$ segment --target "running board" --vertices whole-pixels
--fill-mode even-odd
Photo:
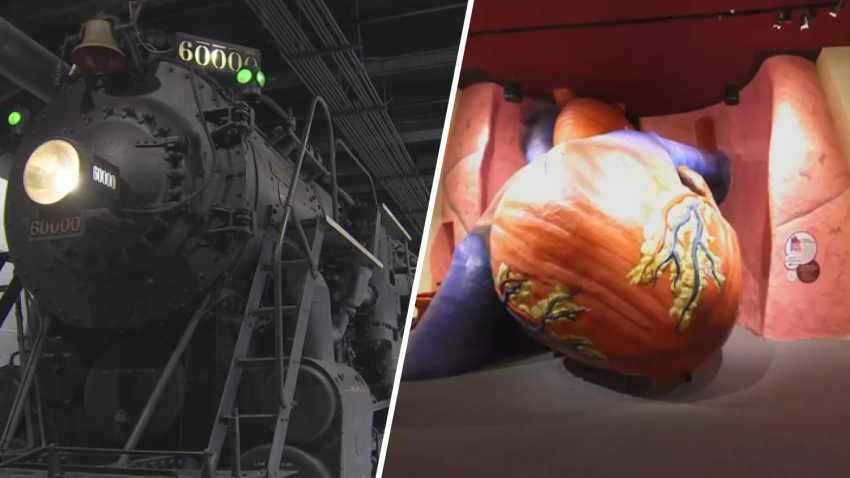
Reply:
[[[384,267],[382,262],[370,252],[352,236],[339,224],[330,217],[326,215],[325,218],[326,223],[330,226],[329,232],[336,233],[331,235],[326,239],[329,243],[333,241],[333,247],[340,247],[340,242],[342,242],[344,246],[354,248],[364,256],[371,263],[381,269]]]
[[[381,215],[382,223],[388,234],[395,239],[405,239],[408,241],[412,240],[411,236],[401,224],[385,203],[382,203],[384,214]]]

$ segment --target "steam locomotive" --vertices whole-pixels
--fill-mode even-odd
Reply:
[[[336,183],[336,150],[342,150],[368,175],[342,141],[334,141],[330,115],[322,98],[315,98],[299,137],[294,119],[261,92],[265,81],[258,59],[232,45],[196,39],[195,53],[206,56],[207,68],[175,37],[137,29],[136,23],[102,15],[85,23],[81,33],[68,37],[53,80],[60,86],[41,112],[20,128],[21,139],[8,184],[4,223],[10,251],[1,258],[14,264],[15,277],[0,300],[2,318],[14,309],[21,331],[20,366],[0,368],[0,475],[21,469],[112,474],[194,472],[200,476],[260,474],[264,476],[367,477],[375,472],[410,293],[412,268],[408,234],[385,204],[355,202]],[[327,119],[327,159],[308,147],[313,119],[319,109]],[[268,136],[254,124],[254,111],[264,107],[279,116],[284,126]]]

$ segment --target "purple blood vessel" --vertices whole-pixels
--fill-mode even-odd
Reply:
[[[476,234],[469,234],[459,244],[455,250],[450,268],[436,295],[409,340],[402,373],[403,380],[416,380],[438,378],[457,374],[480,368],[517,351],[522,340],[527,340],[522,330],[508,313],[495,291],[488,248],[483,238]]]
[[[527,162],[530,163],[534,160],[539,157],[545,156],[553,146],[553,141],[554,129],[560,110],[556,106],[552,105],[535,114],[530,120],[526,132],[524,144]]]

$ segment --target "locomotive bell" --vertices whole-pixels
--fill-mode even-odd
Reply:
[[[73,49],[71,55],[72,59],[77,66],[83,70],[95,73],[109,73],[119,69],[125,64],[125,55],[118,46],[113,33],[113,25],[109,20],[96,19],[86,22],[83,39],[80,44]]]

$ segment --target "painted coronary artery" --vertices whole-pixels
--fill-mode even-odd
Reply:
[[[712,282],[720,291],[726,279],[720,272],[721,259],[711,251],[711,244],[715,239],[708,231],[713,215],[720,221],[720,216],[715,206],[702,197],[686,192],[674,198],[650,222],[645,229],[640,262],[628,275],[632,284],[656,285],[659,278],[665,271],[669,272],[670,285],[674,298],[669,314],[676,319],[675,331],[681,333],[690,327],[693,314],[703,294]]]
[[[580,287],[570,290],[561,283],[554,284],[546,297],[535,301],[534,292],[538,285],[524,274],[514,272],[503,262],[499,269],[497,289],[506,307],[522,324],[529,331],[540,333],[556,341],[560,345],[570,348],[584,356],[598,360],[606,361],[607,357],[596,349],[594,342],[583,336],[558,332],[559,327],[566,322],[576,322],[582,314],[591,310],[575,303],[575,296],[581,292]]]

